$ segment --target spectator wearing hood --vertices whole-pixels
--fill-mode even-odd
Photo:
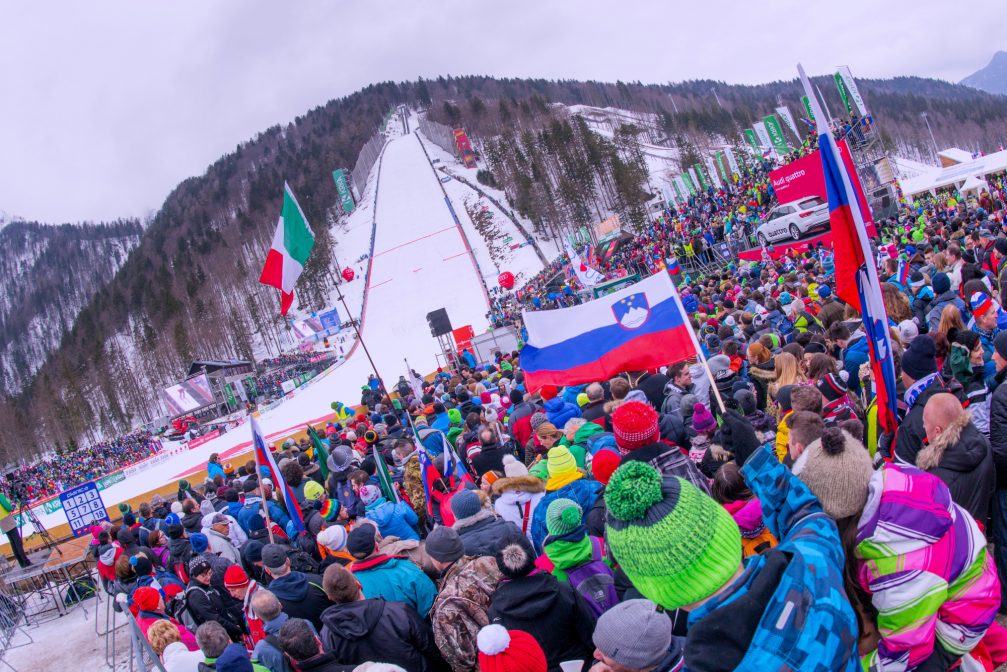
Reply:
[[[951,287],[951,279],[946,273],[938,272],[933,276],[932,285],[935,296],[926,317],[927,331],[933,333],[938,332],[942,312],[946,306],[953,305],[959,310],[963,323],[968,321],[965,303]]]
[[[332,604],[322,615],[323,626],[320,635],[324,650],[332,652],[337,660],[358,662],[378,660],[399,666],[406,670],[421,672],[442,669],[444,664],[436,645],[431,627],[410,605],[401,602],[367,597],[356,576],[344,567],[332,565],[326,571],[322,584]]]
[[[365,506],[365,516],[376,524],[382,536],[393,536],[403,539],[411,539],[419,541],[420,537],[416,529],[418,518],[415,512],[406,502],[402,501],[395,503],[390,502],[383,496],[380,488],[374,485],[366,485],[359,490],[358,496]]]
[[[350,532],[347,542],[347,549],[355,560],[347,567],[360,583],[364,596],[405,603],[413,607],[422,618],[426,618],[436,595],[436,586],[418,566],[406,559],[390,556],[380,551],[378,544],[378,530],[372,523],[364,523]]]
[[[198,651],[198,646],[194,635],[179,622],[166,614],[163,596],[159,590],[150,586],[137,587],[133,594],[132,599],[138,610],[136,618],[137,624],[146,638],[151,626],[158,621],[167,621],[175,625],[179,633],[179,639],[189,651]]]
[[[543,406],[548,419],[555,427],[563,427],[569,419],[581,416],[581,409],[574,403],[566,402],[559,394],[558,390],[555,386],[547,385],[540,390],[540,394],[544,402]]]

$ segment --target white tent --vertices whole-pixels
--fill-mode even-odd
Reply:
[[[942,169],[938,169],[905,180],[900,183],[903,192],[907,197],[926,192],[933,192],[940,188],[953,185],[960,190],[969,182],[969,178],[983,178],[987,175],[1007,170],[1007,150],[980,157],[968,162]],[[971,188],[976,188],[976,184],[972,183]]]

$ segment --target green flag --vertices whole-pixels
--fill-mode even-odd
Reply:
[[[852,110],[848,95],[841,75],[838,71],[834,76],[835,81],[843,102],[847,112],[851,114]]]
[[[747,141],[752,148],[758,156],[762,156],[762,150],[759,143],[754,130],[750,128],[744,129],[744,134]]]
[[[400,501],[397,488],[395,487],[387,465],[376,444],[373,448],[373,457],[376,466],[376,470],[375,474],[378,478],[383,495],[389,502],[396,503]]]
[[[789,148],[778,120],[774,114],[766,115],[763,120],[772,145],[776,152],[782,156],[788,152]]]
[[[694,169],[698,179],[701,188],[704,192],[708,189],[709,181],[704,174],[700,163],[694,164]]]
[[[324,442],[314,429],[308,424],[307,434],[317,456],[320,469],[323,480],[327,480],[329,473],[327,462],[328,458],[328,451],[325,446]]]
[[[716,154],[716,165],[720,174],[722,178],[725,182],[729,182],[730,178],[729,175],[730,175],[725,165],[724,156],[724,152],[718,151]]]
[[[815,118],[812,110],[808,96],[802,96],[802,103],[807,116],[808,121],[814,122]]]

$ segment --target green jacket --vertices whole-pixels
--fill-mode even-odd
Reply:
[[[591,560],[592,552],[590,536],[585,535],[581,540],[575,541],[558,540],[545,543],[544,548],[544,553],[553,565],[552,574],[560,581],[568,581],[568,576],[566,570],[575,568]],[[608,566],[613,567],[607,554],[603,559]]]

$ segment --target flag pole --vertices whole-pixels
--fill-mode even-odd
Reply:
[[[262,490],[261,467],[258,455],[258,451],[254,449],[254,441],[255,437],[253,428],[253,451],[256,467],[256,476],[259,480],[260,500],[266,525],[268,535],[271,544],[275,543],[273,532],[271,526],[271,521],[266,504],[264,494]],[[268,446],[264,445],[264,449],[268,451]]]
[[[346,313],[352,324],[358,340],[370,364],[372,370],[378,379],[380,389],[385,397],[390,395],[385,387],[384,380],[378,371],[364,340],[358,324],[358,320],[353,320],[349,309],[346,303],[345,298],[341,290],[341,283],[337,283],[336,286],[338,299],[342,304]]]
[[[699,363],[701,363],[711,386],[711,391],[714,395],[719,405],[722,414],[726,413],[726,406],[710,370],[708,364],[690,320],[684,320],[694,346]],[[687,317],[688,315],[681,300],[679,293],[669,278],[672,289],[672,293],[677,306],[682,316]]]

